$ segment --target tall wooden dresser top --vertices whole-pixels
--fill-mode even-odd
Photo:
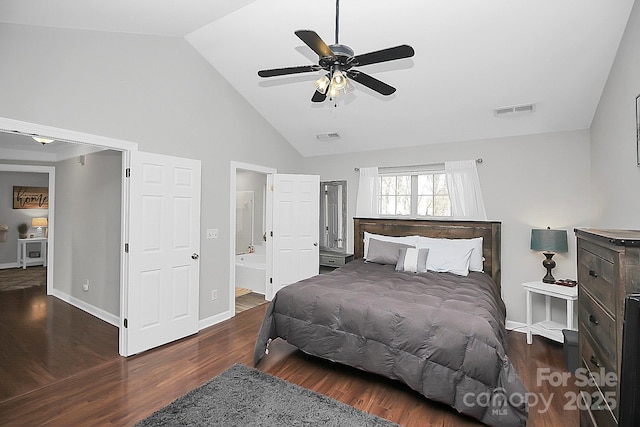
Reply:
[[[640,292],[640,231],[626,230],[574,229],[577,238],[578,290],[579,350],[581,367],[588,369],[588,373],[595,378],[594,383],[582,388],[583,404],[586,410],[581,411],[581,426],[615,426],[618,422],[618,409],[623,324],[624,316],[624,299],[628,293]],[[601,375],[614,372],[616,378],[612,381]]]

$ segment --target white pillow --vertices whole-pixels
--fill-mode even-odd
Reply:
[[[472,249],[462,250],[458,247],[442,245],[429,249],[426,266],[428,270],[438,272],[448,272],[462,276],[467,276],[469,272],[469,265]]]
[[[467,249],[472,249],[469,262],[469,271],[484,272],[483,264],[484,260],[483,255],[483,238],[481,237],[469,239],[455,239],[433,238],[418,236],[418,240],[416,246],[418,248],[426,248],[451,247],[460,249],[464,255]]]
[[[418,272],[423,273],[427,271],[426,265],[428,256],[429,249],[425,248],[420,249],[412,248],[403,248],[399,250],[399,256],[395,270],[398,271],[418,273]]]
[[[369,244],[369,239],[372,238],[381,241],[400,243],[406,244],[415,247],[417,243],[418,236],[407,236],[399,237],[382,235],[364,232],[364,258],[366,261],[367,257]]]

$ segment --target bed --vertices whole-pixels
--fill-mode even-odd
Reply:
[[[506,353],[505,309],[500,290],[500,223],[484,221],[443,221],[355,218],[354,223],[354,261],[334,271],[297,282],[280,290],[269,305],[256,342],[254,361],[256,366],[268,351],[269,341],[279,337],[308,354],[401,381],[428,398],[450,405],[458,411],[492,426],[525,426],[527,416],[526,391]]]

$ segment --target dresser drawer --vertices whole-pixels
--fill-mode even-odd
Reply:
[[[617,374],[617,359],[607,356],[600,345],[596,344],[593,337],[586,330],[580,330],[580,355],[582,363],[589,371],[593,372],[602,377],[602,384],[599,384],[602,392],[612,394],[617,398],[616,394],[617,390],[617,384],[613,381],[606,381],[605,375]]]
[[[616,321],[607,313],[603,309],[593,298],[585,288],[580,288],[579,291],[578,317],[581,331],[587,332],[594,338],[595,343],[599,343],[600,351],[608,358],[614,361],[616,353]]]
[[[596,388],[588,387],[586,389],[582,390],[579,399],[578,406],[581,410],[580,427],[594,426],[595,427],[613,427],[618,425],[615,416],[605,404],[606,400]]]
[[[578,275],[578,280],[581,286],[585,287],[612,316],[616,314],[615,307],[616,295],[614,267],[613,263],[586,250],[582,247],[579,252]]]

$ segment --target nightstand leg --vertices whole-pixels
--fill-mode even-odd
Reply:
[[[574,330],[573,322],[574,302],[573,300],[567,300],[567,329],[572,330]]]
[[[527,290],[526,293],[526,306],[527,338],[527,344],[532,344],[532,334],[531,330],[532,320],[532,301],[531,292]]]
[[[549,321],[551,320],[551,298],[549,295],[545,295],[545,306],[546,316],[546,320]]]

